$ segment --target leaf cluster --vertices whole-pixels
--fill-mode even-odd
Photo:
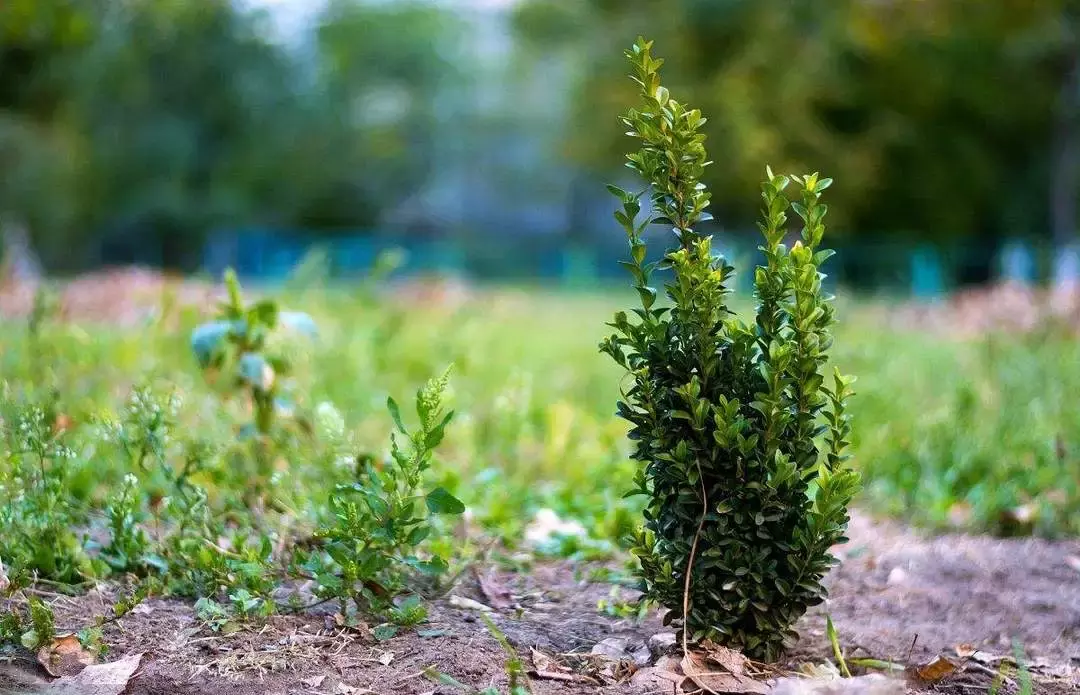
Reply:
[[[466,509],[462,503],[442,486],[423,492],[424,474],[430,468],[434,451],[442,441],[454,411],[444,411],[443,402],[449,374],[449,369],[442,376],[431,379],[416,393],[415,408],[419,423],[413,430],[407,427],[396,402],[390,397],[386,405],[397,430],[391,434],[390,455],[381,460],[369,455],[356,456],[355,481],[338,485],[330,495],[329,508],[332,519],[318,531],[319,551],[306,558],[305,567],[316,579],[320,597],[340,599],[344,605],[351,599],[358,608],[391,609],[393,598],[419,576],[436,577],[448,570],[447,560],[438,554],[421,552],[421,546],[434,530],[432,514],[461,514]]]
[[[762,187],[764,264],[755,271],[756,319],[751,326],[738,319],[726,303],[733,268],[694,227],[706,219],[709,193],[699,179],[707,164],[701,113],[673,100],[658,78],[662,61],[651,56],[651,43],[640,39],[628,53],[643,104],[622,119],[642,147],[629,155],[627,165],[647,183],[654,212],[638,222],[643,193],[633,193],[610,187],[623,205],[614,215],[627,234],[631,259],[625,262],[642,303],[631,315],[619,311],[601,348],[628,372],[632,380],[617,408],[620,416],[630,422],[635,459],[641,463],[633,493],[648,496],[643,528],[635,535],[632,551],[640,560],[640,575],[647,598],[669,607],[668,620],[681,620],[687,636],[741,648],[754,657],[773,659],[797,637],[791,627],[808,607],[821,602],[827,594],[820,581],[834,561],[828,549],[843,538],[848,504],[857,489],[858,476],[846,466],[850,424],[845,408],[852,379],[836,372],[830,387],[822,376],[832,342],[833,307],[822,288],[820,266],[831,252],[820,250],[827,208],[819,198],[832,181],[813,175],[791,177],[769,174]],[[645,264],[644,230],[656,223],[670,226],[678,243],[657,263]],[[664,289],[671,306],[659,306],[651,280],[657,271],[671,272]],[[800,238],[789,247],[784,242],[789,209],[802,220]],[[800,190],[792,201],[784,191],[793,181]]]

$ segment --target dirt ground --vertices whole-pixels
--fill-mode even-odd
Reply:
[[[831,614],[847,659],[870,657],[918,666],[942,654],[962,667],[938,683],[907,683],[908,692],[986,693],[1002,659],[1011,656],[1014,640],[1021,646],[1035,681],[1035,694],[1080,693],[1080,541],[1055,542],[960,536],[922,537],[894,523],[873,521],[861,513],[852,521],[849,543],[836,549],[843,562],[828,578],[831,600],[804,617],[798,628],[803,638],[781,667],[790,670],[832,658],[825,632],[825,609]],[[428,622],[380,643],[368,631],[339,627],[327,612],[279,617],[226,637],[199,624],[189,603],[154,599],[106,631],[110,661],[141,652],[141,664],[122,692],[128,695],[350,695],[460,692],[423,674],[430,666],[474,688],[506,687],[505,654],[476,612],[446,598],[433,603]],[[611,585],[575,578],[575,568],[567,563],[546,563],[525,574],[498,572],[484,590],[474,576],[463,578],[450,595],[505,607],[490,614],[522,657],[528,670],[558,673],[558,679],[532,676],[531,687],[537,695],[626,694],[664,691],[640,678],[630,680],[636,669],[671,652],[678,660],[678,648],[656,648],[666,630],[655,612],[641,622],[605,616],[597,610],[597,601],[608,597]],[[0,692],[43,692],[49,685],[38,665],[29,658],[0,665]],[[103,596],[94,593],[77,599],[57,598],[54,603],[59,626],[75,625],[82,616],[103,610]],[[622,661],[587,654],[603,641]],[[1016,692],[1016,682],[1008,679],[1000,693]],[[576,576],[589,576],[580,565]]]

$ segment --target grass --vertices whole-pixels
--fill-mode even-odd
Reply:
[[[328,521],[327,499],[339,485],[353,484],[355,466],[328,449],[321,432],[329,413],[341,419],[350,451],[384,455],[393,423],[386,410],[387,396],[402,399],[453,364],[445,406],[456,411],[426,481],[449,490],[466,504],[468,523],[512,549],[522,544],[526,525],[545,507],[586,527],[589,539],[569,539],[550,550],[572,557],[609,556],[638,521],[640,498],[622,499],[634,475],[624,423],[614,416],[620,370],[596,350],[614,308],[625,303],[628,289],[586,294],[515,288],[485,288],[459,306],[378,301],[352,288],[289,291],[280,297],[283,307],[311,312],[321,332],[315,340],[284,338],[283,347],[295,362],[292,383],[298,412],[312,414],[316,438],[298,440],[276,459],[268,506],[252,507],[245,495],[250,473],[232,448],[249,414],[238,399],[225,400],[205,381],[189,348],[189,335],[200,319],[192,309],[133,330],[43,322],[30,332],[25,322],[0,322],[0,399],[9,450],[0,462],[0,516],[9,549],[25,533],[28,547],[60,548],[50,558],[39,558],[39,577],[70,584],[111,573],[99,560],[105,553],[118,568],[147,543],[146,557],[127,570],[147,574],[168,553],[199,559],[211,569],[178,582],[190,595],[213,594],[213,581],[250,573],[216,595],[240,617],[257,617],[271,608],[257,599],[272,592],[263,570],[288,563],[273,549],[306,537]],[[997,336],[971,341],[888,327],[888,303],[841,300],[834,355],[845,372],[859,375],[851,410],[855,419],[855,461],[865,480],[857,506],[935,529],[955,525],[974,532],[1076,535],[1080,530],[1080,493],[1076,474],[1080,424],[1069,409],[1080,386],[1080,343],[1051,328],[1032,336]],[[199,508],[232,536],[231,547],[186,549],[166,548],[160,527],[161,500],[193,447],[215,452],[190,478],[206,495]],[[123,416],[134,390],[145,384],[165,403],[171,390],[180,396],[170,440],[160,442],[166,474],[135,465],[109,438],[105,424]],[[38,458],[13,454],[13,431],[40,405],[49,429],[60,420],[67,430],[42,435],[48,446],[63,447]],[[450,558],[452,572],[478,547],[454,541],[457,518],[439,518],[425,549]],[[9,512],[37,496],[47,500],[20,517]],[[11,549],[4,565],[12,572]]]
[[[440,452],[439,482],[460,495],[482,525],[512,541],[534,512],[544,506],[584,523],[597,538],[614,540],[633,522],[636,509],[620,497],[633,476],[623,423],[613,416],[620,372],[596,351],[613,308],[626,299],[618,294],[564,294],[538,291],[486,290],[453,312],[435,305],[409,307],[406,312],[354,299],[346,289],[283,296],[282,305],[311,312],[321,332],[311,345],[299,341],[292,347],[299,407],[312,409],[322,402],[332,403],[360,443],[381,447],[391,424],[384,407],[388,394],[401,398],[453,363],[450,406],[458,413]],[[1080,344],[1066,336],[996,337],[974,342],[885,328],[886,303],[841,303],[835,348],[837,364],[859,377],[853,402],[856,462],[864,477],[863,507],[938,528],[957,520],[972,530],[1008,532],[1008,513],[1028,503],[1034,508],[1030,530],[1043,535],[1080,533],[1080,494],[1075,473],[1080,424],[1071,414],[1072,395],[1080,391]],[[186,341],[197,319],[188,311],[173,330],[160,323],[130,331],[46,324],[34,343],[19,324],[8,322],[0,330],[0,369],[11,393],[27,388],[40,370],[58,388],[59,408],[76,424],[68,443],[81,454],[72,465],[72,491],[91,502],[128,472],[96,444],[90,423],[122,408],[133,386],[146,381],[175,386],[183,397],[181,421],[209,442],[232,440],[238,416],[221,405],[198,371]],[[306,461],[291,461],[287,473],[298,502],[326,496]]]

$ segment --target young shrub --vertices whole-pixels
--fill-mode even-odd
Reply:
[[[407,588],[412,588],[423,577],[434,578],[446,572],[449,563],[436,552],[420,553],[424,542],[436,528],[433,515],[457,515],[466,511],[463,503],[441,486],[425,491],[425,473],[430,468],[435,450],[441,442],[454,412],[443,409],[443,398],[448,385],[448,371],[441,376],[431,379],[416,393],[415,404],[418,427],[407,429],[396,401],[388,399],[387,406],[397,431],[391,433],[390,456],[381,461],[361,453],[356,454],[355,481],[338,485],[330,495],[329,504],[332,519],[316,533],[322,551],[301,559],[305,572],[316,579],[319,597],[340,599],[343,614],[348,611],[350,599],[358,609],[369,609],[377,613],[393,612],[393,600]],[[410,612],[407,603],[397,609],[399,618]]]
[[[763,186],[765,265],[755,269],[757,316],[753,326],[739,321],[725,303],[733,268],[711,248],[711,237],[696,230],[706,219],[710,193],[700,181],[707,164],[701,113],[673,100],[658,78],[662,61],[651,56],[651,43],[640,39],[628,55],[644,102],[622,119],[643,146],[628,156],[628,166],[647,183],[653,212],[639,222],[642,195],[610,187],[623,206],[615,215],[629,239],[630,260],[626,262],[642,305],[631,313],[619,312],[611,325],[617,331],[600,346],[633,377],[617,412],[630,423],[636,458],[642,465],[633,494],[648,495],[644,527],[635,534],[633,551],[640,559],[639,575],[647,598],[669,607],[668,620],[682,620],[684,641],[707,638],[771,661],[798,637],[791,628],[798,618],[827,595],[820,581],[833,563],[829,547],[844,540],[848,504],[858,487],[858,475],[845,466],[850,427],[845,408],[852,379],[836,373],[829,389],[821,372],[828,359],[833,308],[822,291],[820,265],[831,253],[820,249],[826,209],[819,197],[832,181],[813,175],[793,177],[769,175]],[[678,243],[657,263],[646,263],[645,229],[655,223],[671,226]],[[802,219],[801,238],[789,248],[782,242],[789,208]],[[672,271],[665,289],[672,306],[657,306],[657,293],[650,282],[656,270]],[[793,180],[800,189],[799,202],[791,202],[783,192]]]

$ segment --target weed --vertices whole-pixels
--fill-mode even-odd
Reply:
[[[95,574],[92,561],[85,550],[85,540],[75,532],[82,521],[80,506],[70,499],[69,480],[77,453],[65,444],[65,432],[54,427],[55,419],[46,415],[48,409],[34,403],[4,402],[3,433],[7,448],[5,465],[0,471],[0,554],[12,567],[36,573],[42,578],[63,583],[76,583]]]
[[[317,580],[319,597],[340,599],[345,614],[350,600],[360,609],[390,610],[392,599],[407,585],[409,577],[423,576],[436,577],[448,569],[447,560],[439,554],[419,552],[423,543],[433,531],[432,514],[462,514],[465,506],[445,488],[436,487],[423,494],[424,473],[430,468],[434,450],[441,442],[454,412],[444,411],[442,401],[448,382],[449,370],[440,377],[431,379],[416,394],[415,407],[420,426],[410,431],[405,425],[398,406],[393,399],[388,399],[387,407],[397,430],[391,434],[390,456],[382,462],[367,456],[358,456],[356,460],[356,479],[351,483],[341,484],[330,494],[329,507],[334,519],[316,534],[321,543],[318,553],[309,554],[303,568]]]

